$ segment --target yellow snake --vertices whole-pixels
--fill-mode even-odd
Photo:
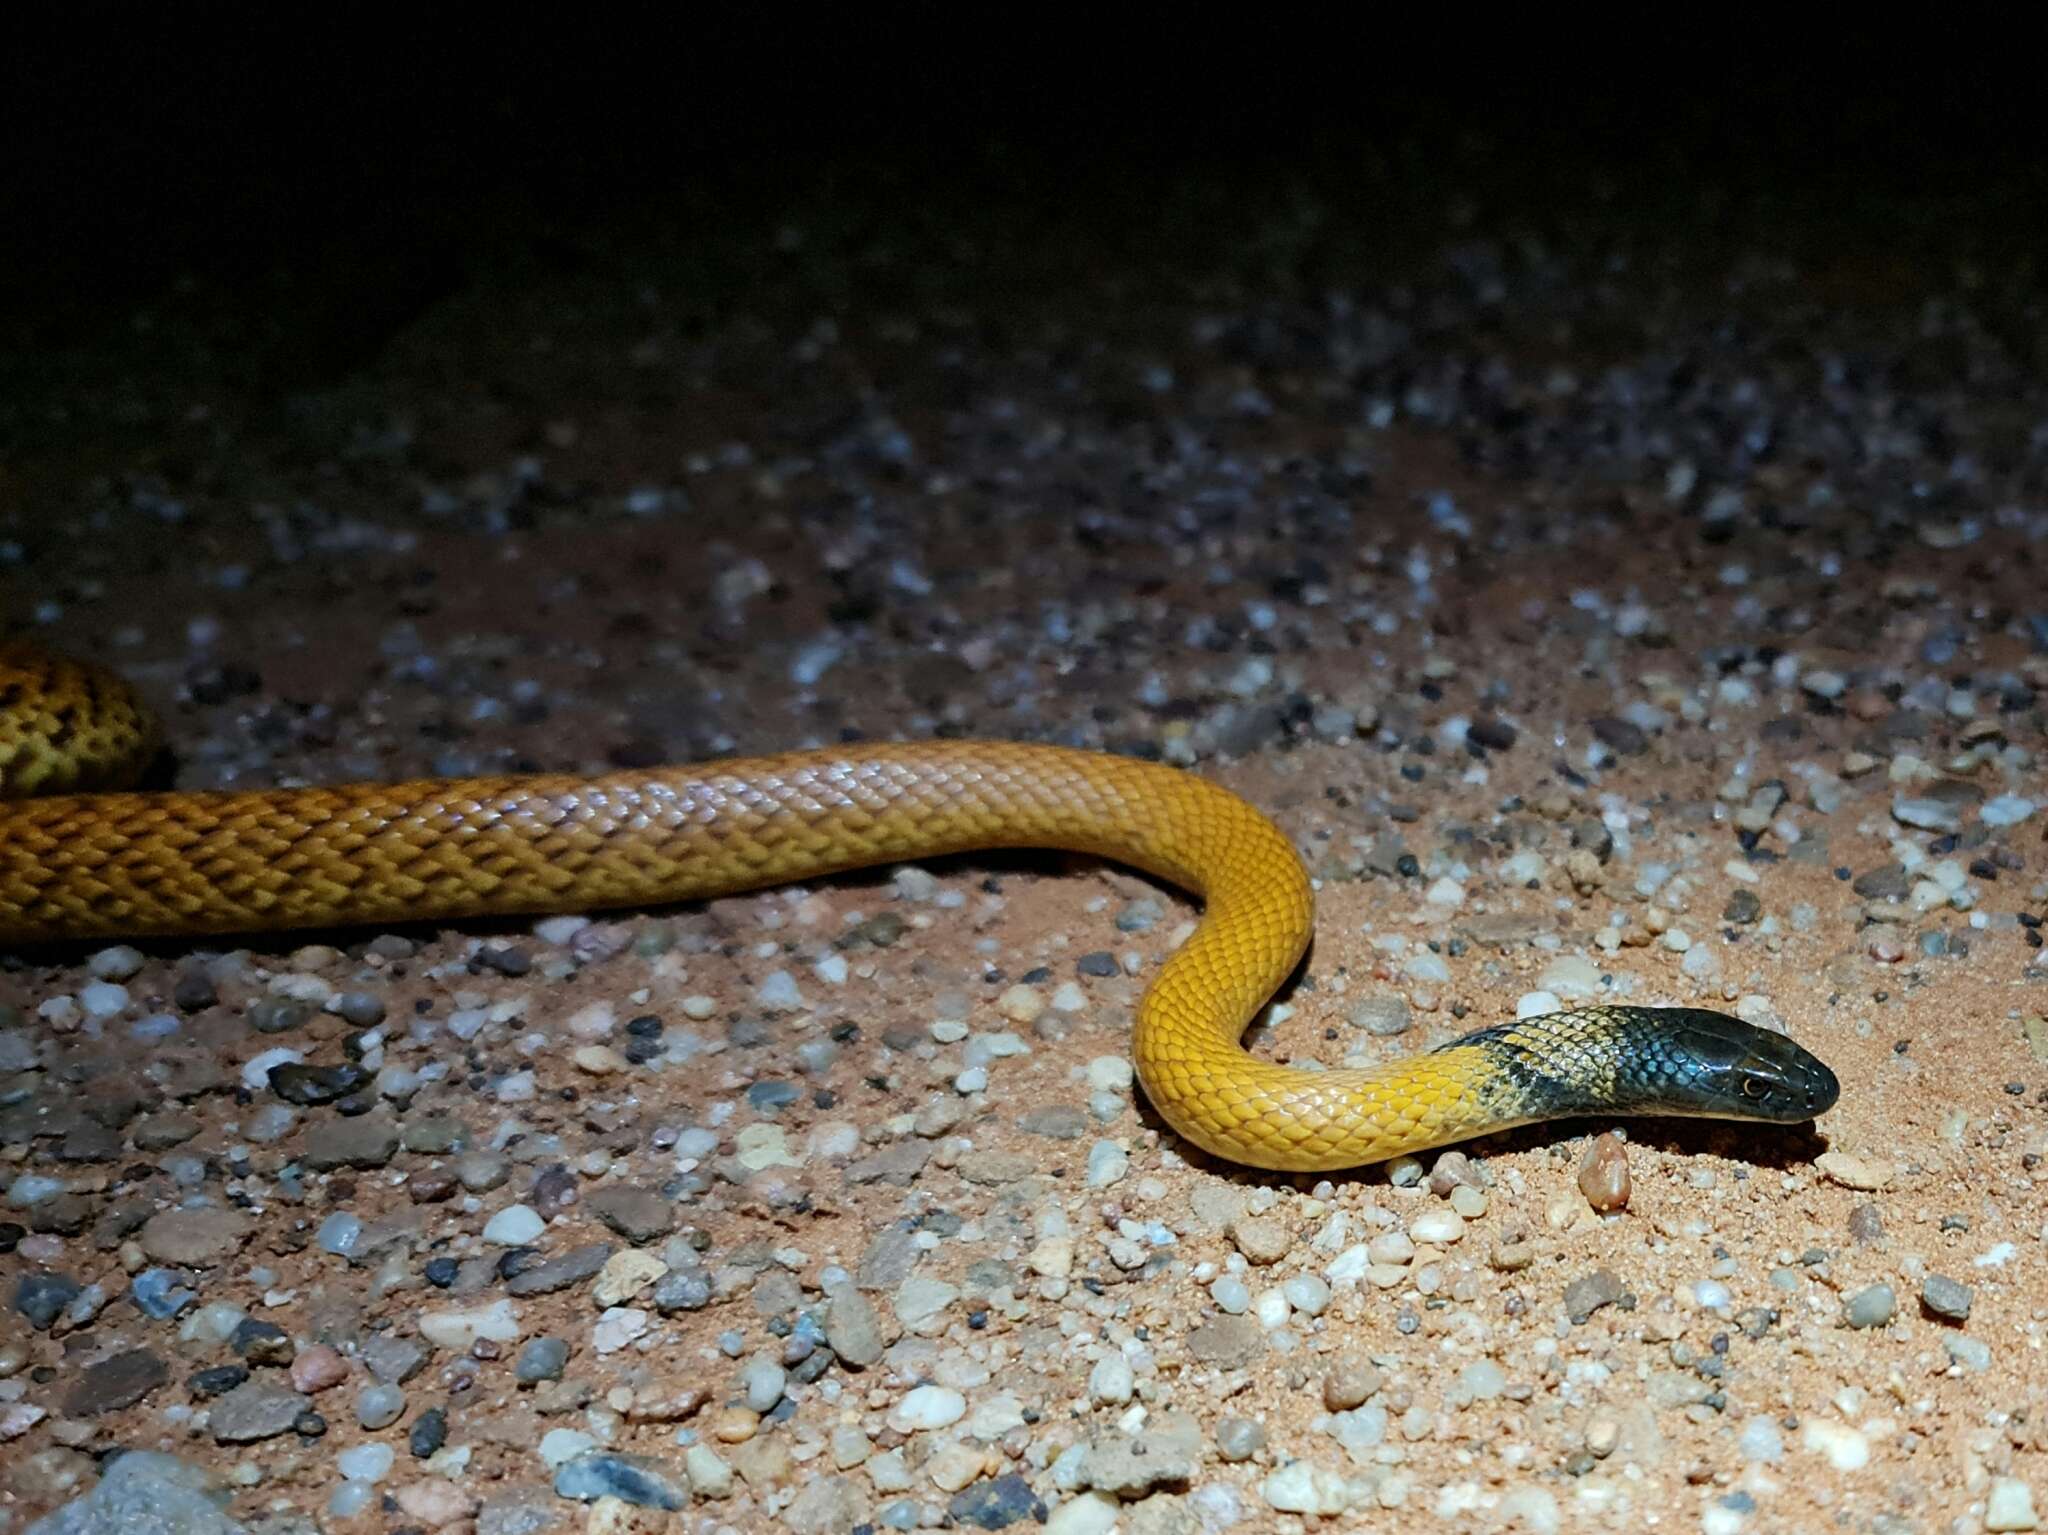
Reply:
[[[1199,895],[1207,908],[1191,937],[1168,957],[1137,1008],[1132,1055],[1145,1095],[1180,1136],[1232,1162],[1292,1172],[1348,1168],[1534,1121],[1585,1113],[1661,1113],[1798,1122],[1829,1108],[1838,1090],[1830,1070],[1788,1039],[1718,1014],[1688,1009],[1591,1007],[1502,1025],[1372,1069],[1313,1070],[1260,1060],[1241,1047],[1243,1030],[1303,957],[1314,924],[1311,884],[1296,850],[1272,822],[1237,796],[1188,772],[1115,755],[998,741],[859,745],[594,776],[521,775],[228,792],[129,792],[160,744],[154,718],[120,677],[25,645],[0,646],[0,930],[4,945],[408,922],[645,906],[690,901],[885,863],[997,848],[1060,848],[1129,864]]]

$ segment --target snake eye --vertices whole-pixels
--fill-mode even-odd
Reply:
[[[1758,1076],[1750,1075],[1742,1078],[1742,1091],[1745,1097],[1755,1099],[1766,1097],[1768,1090],[1767,1084]]]

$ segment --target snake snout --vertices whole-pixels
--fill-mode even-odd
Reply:
[[[1839,1083],[1833,1071],[1810,1052],[1785,1036],[1724,1015],[1692,1009],[1646,1010],[1641,1014],[1653,1033],[1642,1051],[1653,1081],[1643,1106],[1653,1112],[1800,1124],[1830,1110],[1839,1097]]]
[[[1833,1072],[1812,1054],[1786,1040],[1787,1049],[1771,1051],[1770,1058],[1752,1057],[1737,1068],[1735,1086],[1745,1108],[1757,1117],[1783,1122],[1800,1122],[1817,1117],[1833,1107],[1839,1095],[1839,1083]]]

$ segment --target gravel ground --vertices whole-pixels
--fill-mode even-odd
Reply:
[[[1316,949],[1253,1041],[1297,1063],[1378,1062],[1500,1018],[1598,998],[1714,1006],[1792,1033],[1837,1069],[1844,1095],[1815,1133],[1647,1122],[1550,1125],[1352,1177],[1288,1180],[1214,1164],[1173,1138],[1135,1092],[1124,1052],[1131,1006],[1193,915],[1180,894],[1077,859],[985,858],[602,919],[8,956],[0,988],[0,1529],[103,1530],[125,1508],[182,1531],[958,1528],[1183,1533],[1409,1521],[1460,1530],[2031,1530],[2048,1497],[2044,1332],[2048,621],[2048,412],[2033,269],[1968,254],[1700,236],[1701,221],[1520,224],[1444,190],[1386,240],[1328,191],[1253,199],[1170,271],[1051,219],[888,230],[803,201],[690,244],[614,232],[559,262],[478,274],[392,331],[361,368],[279,394],[233,382],[234,333],[203,291],[168,294],[122,344],[0,415],[17,451],[0,482],[0,575],[9,629],[119,665],[165,711],[189,787],[650,763],[864,737],[1009,736],[1154,755],[1220,780],[1271,811],[1319,877]]]

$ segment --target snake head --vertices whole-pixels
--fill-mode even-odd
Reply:
[[[1840,1094],[1835,1073],[1814,1055],[1785,1036],[1719,1013],[1693,1009],[1658,1009],[1659,1025],[1642,1041],[1630,1083],[1641,1105],[1639,1112],[1794,1123],[1812,1119],[1832,1108]]]

